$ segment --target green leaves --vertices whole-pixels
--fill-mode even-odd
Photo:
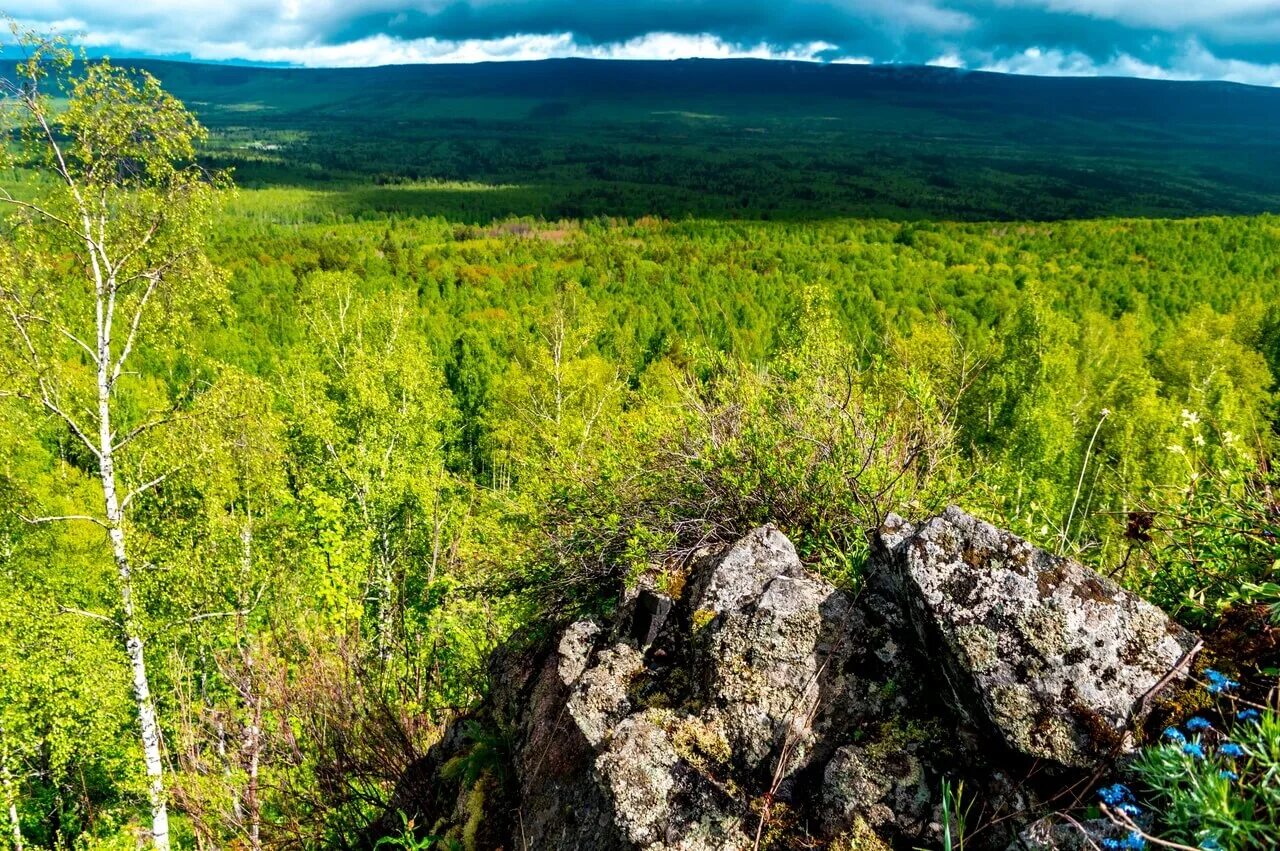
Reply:
[[[1213,742],[1196,740],[1200,748],[1185,748],[1177,743],[1153,745],[1143,750],[1134,765],[1134,771],[1148,789],[1163,838],[1200,847],[1216,847],[1229,851],[1276,847],[1280,840],[1280,721],[1273,710],[1263,710],[1256,720],[1236,721],[1228,731],[1206,733]]]

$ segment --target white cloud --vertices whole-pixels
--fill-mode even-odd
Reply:
[[[567,0],[0,0],[9,10],[35,28],[82,34],[79,41],[89,48],[119,56],[187,56],[206,61],[240,61],[338,67],[387,64],[498,61],[569,57],[648,59],[748,57],[853,63],[930,60],[939,66],[1046,75],[1118,75],[1181,79],[1220,79],[1280,86],[1280,46],[1267,59],[1252,62],[1229,57],[1227,45],[1252,45],[1255,58],[1268,46],[1280,45],[1280,0],[966,0],[962,7],[957,0],[756,0],[742,5],[745,32],[765,35],[664,31],[661,12],[651,15],[657,30],[603,43],[583,35],[570,20],[517,34],[473,38],[399,37],[393,34],[417,12],[436,13],[462,3],[478,26],[499,10],[532,10],[544,3],[579,22],[596,19],[594,7],[570,7]],[[1009,35],[1001,46],[979,42],[984,24],[994,23],[1015,8],[1063,15],[1086,28],[1092,23],[1125,33],[1109,57],[1055,45]],[[813,19],[814,35],[779,44],[766,33],[789,22]],[[626,0],[634,8],[629,20],[645,21],[644,10],[670,9],[674,0]],[[851,22],[872,37],[838,47],[838,32],[850,32]],[[621,7],[600,3],[600,17]]]
[[[212,61],[241,60],[268,63],[284,63],[306,67],[350,67],[395,64],[438,63],[466,63],[576,57],[610,59],[752,58],[816,61],[835,46],[821,41],[782,48],[765,44],[739,45],[709,34],[691,35],[657,32],[612,45],[580,45],[571,33],[516,35],[490,39],[444,40],[431,38],[404,40],[378,35],[339,44],[258,47],[241,40],[187,44],[181,49],[195,58]],[[142,49],[138,42],[124,33],[107,33],[96,36],[92,42],[121,45],[127,49]]]
[[[612,44],[582,44],[570,32],[521,34],[487,39],[398,39],[384,33],[338,43],[325,43],[312,39],[294,45],[280,33],[265,34],[256,27],[252,38],[190,39],[186,35],[174,36],[151,29],[95,28],[77,17],[55,19],[20,19],[21,24],[42,31],[54,31],[74,37],[77,43],[89,48],[114,49],[121,54],[188,55],[197,60],[278,63],[307,67],[352,67],[399,64],[513,61],[571,57],[613,59],[749,58],[820,61],[838,46],[822,40],[786,46],[735,43],[715,35],[654,32]],[[283,0],[284,17],[293,19],[299,0]],[[868,57],[850,57],[841,61],[870,62]]]
[[[1280,14],[1280,0],[1032,0],[1038,5],[1051,11],[1078,14],[1135,25],[1171,29],[1193,26],[1213,26],[1234,20],[1263,18]],[[1012,6],[1019,3],[1003,0],[999,5]]]
[[[956,52],[948,52],[935,57],[925,64],[941,67],[957,69],[967,67],[965,62]]]
[[[1185,41],[1168,66],[1157,66],[1121,51],[1102,63],[1082,53],[1032,47],[1014,55],[1000,58],[976,58],[969,65],[977,69],[994,72],[1048,76],[1117,76],[1177,80],[1220,80],[1266,86],[1280,86],[1280,64],[1260,64],[1216,57],[1195,39]]]
[[[826,42],[818,41],[781,48],[762,43],[754,45],[733,44],[711,34],[690,35],[656,32],[618,44],[577,48],[571,55],[616,59],[739,58],[782,59],[804,61],[819,61],[823,54],[837,49],[836,45]]]

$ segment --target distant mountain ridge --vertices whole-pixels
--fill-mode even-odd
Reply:
[[[149,71],[192,107],[215,132],[214,162],[233,166],[246,185],[418,181],[426,179],[528,187],[525,197],[511,200],[509,213],[573,217],[596,215],[841,216],[984,219],[1259,213],[1280,210],[1280,90],[1221,82],[1187,82],[1108,77],[1031,77],[925,66],[845,65],[750,59],[651,61],[572,59],[451,65],[404,65],[343,69],[295,69],[145,60],[119,61]]]
[[[392,65],[355,68],[289,68],[221,65],[148,59],[118,60],[118,64],[146,69],[178,91],[188,86],[232,89],[266,80],[281,86],[352,83],[397,89],[430,85],[441,95],[477,95],[588,96],[654,93],[693,95],[756,94],[798,94],[850,98],[892,95],[928,96],[939,94],[969,98],[1008,96],[1011,104],[1048,109],[1077,109],[1087,112],[1112,108],[1167,109],[1179,114],[1194,111],[1260,122],[1280,119],[1280,89],[1220,81],[1180,81],[1119,77],[1053,77],[1010,74],[922,65],[844,64],[758,59],[618,60],[567,58],[526,61],[444,64]]]

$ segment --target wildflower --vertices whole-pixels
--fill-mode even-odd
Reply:
[[[1185,737],[1182,732],[1175,727],[1167,727],[1163,732],[1163,737],[1173,742],[1178,743],[1186,741]]]
[[[1239,780],[1239,775],[1233,771],[1228,769],[1224,769],[1219,772],[1219,777],[1231,781]]]
[[[1236,715],[1237,719],[1244,722],[1260,720],[1260,714],[1257,709],[1251,708],[1247,708],[1239,711]]]
[[[1138,831],[1131,831],[1120,846],[1125,849],[1132,849],[1132,851],[1139,851],[1146,847],[1146,840]]]
[[[1229,758],[1237,758],[1244,755],[1244,750],[1240,745],[1232,742],[1224,742],[1219,748],[1219,752],[1223,755]]]
[[[1136,817],[1142,814],[1142,809],[1135,804],[1126,802],[1118,804],[1116,808],[1121,812],[1132,817]]]
[[[1131,799],[1132,795],[1131,791],[1124,784],[1116,783],[1112,785],[1098,789],[1099,798],[1105,803],[1114,806]]]
[[[1200,434],[1196,434],[1193,438],[1193,443],[1197,446],[1205,446],[1205,440],[1204,436]]]
[[[1204,674],[1205,678],[1209,681],[1207,688],[1209,692],[1216,694],[1231,690],[1239,686],[1238,682],[1230,679],[1220,672],[1214,669],[1205,669]]]
[[[1216,837],[1210,836],[1201,840],[1200,847],[1203,851],[1221,851],[1222,847]]]
[[[1193,741],[1184,743],[1182,747],[1183,753],[1195,759],[1203,759],[1205,755],[1201,743]]]
[[[1184,428],[1190,428],[1199,423],[1200,419],[1196,413],[1183,408],[1181,415],[1182,424]]]
[[[1211,726],[1210,722],[1205,718],[1197,716],[1190,719],[1186,722],[1185,726],[1188,731],[1197,732],[1208,730]]]

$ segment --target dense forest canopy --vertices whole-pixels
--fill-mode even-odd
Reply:
[[[0,572],[0,773],[14,841],[37,847],[128,848],[154,830],[156,803],[168,801],[179,847],[357,847],[403,771],[485,688],[486,655],[501,642],[577,612],[608,608],[627,581],[646,571],[673,583],[689,550],[773,521],[796,542],[806,563],[845,587],[857,588],[867,529],[891,511],[917,516],[956,502],[1045,546],[1104,569],[1194,627],[1212,625],[1231,604],[1280,605],[1272,473],[1280,342],[1280,201],[1280,93],[1235,86],[1013,78],[927,69],[841,68],[760,62],[591,65],[572,63],[318,72],[139,62],[160,79],[99,69],[8,116],[22,126],[3,174],[0,289],[9,322],[0,354]],[[103,317],[92,310],[112,288],[86,273],[99,255],[119,273],[121,316],[139,315],[137,343],[118,326],[103,371]],[[133,642],[145,648],[164,761],[146,758]],[[126,499],[102,514],[107,454]],[[77,230],[79,203],[104,220],[100,237]],[[233,166],[238,191],[208,177],[207,166]],[[126,535],[131,574],[122,578],[114,534]],[[54,130],[32,136],[31,114],[52,116]],[[49,144],[74,152],[61,167]]]

